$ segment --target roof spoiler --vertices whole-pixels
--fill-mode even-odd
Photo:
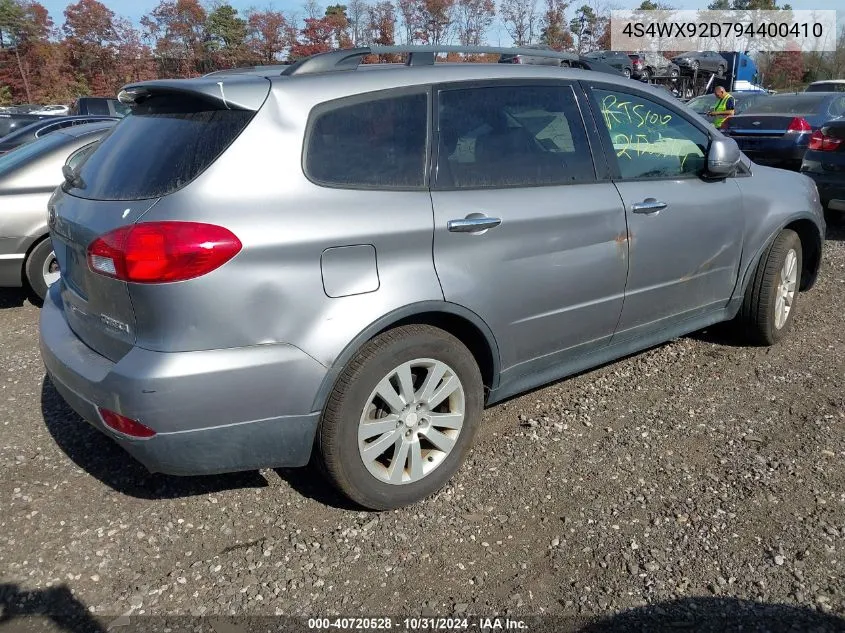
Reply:
[[[134,106],[153,96],[167,94],[188,96],[205,101],[216,108],[225,109],[255,111],[261,108],[269,93],[271,85],[268,79],[250,75],[237,75],[208,78],[156,80],[129,84],[123,87],[118,94],[118,100],[126,105]]]

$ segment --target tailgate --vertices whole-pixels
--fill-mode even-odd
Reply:
[[[62,273],[61,293],[68,325],[86,345],[112,361],[117,361],[130,350],[135,340],[135,317],[128,291],[128,285],[124,282],[91,272],[87,264],[87,247],[97,237],[118,227],[133,223],[155,204],[156,200],[124,201],[96,201],[80,199],[59,191],[49,205],[50,231],[55,253]]]

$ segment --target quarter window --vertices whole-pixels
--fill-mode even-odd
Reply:
[[[653,101],[627,93],[598,89],[592,89],[599,108],[600,119],[609,135],[615,159],[622,179],[661,179],[702,175],[706,166],[706,153],[709,142],[709,136],[678,114]]]
[[[425,173],[427,122],[427,93],[417,93],[354,101],[341,105],[333,104],[314,117],[307,143],[305,170],[308,177],[317,183],[341,187],[391,189],[422,188],[425,184]]]
[[[583,124],[572,90],[567,86],[502,86],[441,91],[439,98],[439,129],[438,162],[436,182],[438,188],[462,189],[573,184],[594,181],[595,173]]]

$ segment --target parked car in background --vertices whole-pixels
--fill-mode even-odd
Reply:
[[[542,55],[542,51],[556,53],[548,45],[536,44],[528,45],[520,48],[539,51],[537,55],[527,55],[520,53],[507,53],[500,56],[498,63],[511,64],[545,65],[566,68],[575,68],[617,75],[621,74],[618,70],[598,60],[571,53],[557,53],[564,56],[552,57]]]
[[[626,52],[601,50],[587,53],[583,56],[589,59],[599,61],[612,67],[619,71],[626,77],[631,77],[633,74],[633,61]]]
[[[115,124],[114,120],[62,129],[8,153],[0,157],[0,287],[26,287],[35,301],[43,300],[49,285],[59,279],[58,266],[48,234],[47,205],[50,196],[63,179],[62,169],[66,162],[74,166],[83,156],[83,150],[89,149]]]
[[[727,118],[721,128],[723,133],[735,139],[743,151],[757,163],[775,165],[793,169],[799,168],[813,133],[825,123],[845,117],[845,93],[804,93],[771,95],[752,104],[741,114]]]
[[[73,126],[106,121],[119,121],[119,117],[95,116],[69,116],[65,117],[47,117],[30,124],[0,139],[0,155],[13,150],[22,145],[29,143],[50,133]]]
[[[718,101],[715,95],[711,93],[694,98],[687,102],[685,105],[698,114],[711,121],[714,117],[708,117],[707,114],[712,111]],[[731,95],[734,99],[735,105],[735,114],[741,114],[760,99],[768,98],[769,94],[760,92],[732,92]]]
[[[805,90],[805,92],[845,92],[845,79],[838,79],[836,80],[827,80],[812,82]]]
[[[113,98],[97,97],[82,97],[77,99],[71,107],[70,112],[71,115],[93,115],[122,117],[129,113],[129,108],[118,100]]]
[[[35,122],[50,116],[48,115],[39,115],[16,113],[0,113],[0,139],[5,136]]]
[[[681,68],[686,68],[694,72],[701,70],[710,71],[720,76],[724,75],[729,63],[720,53],[711,51],[704,51],[702,52],[686,52],[678,55],[670,60]]]
[[[819,192],[822,204],[829,210],[831,218],[841,222],[845,211],[845,119],[824,124],[811,135],[807,151],[804,155],[800,171],[815,181]]]
[[[49,205],[52,239],[62,272],[40,312],[41,353],[51,382],[73,409],[153,471],[187,475],[307,464],[313,454],[336,487],[363,506],[382,510],[415,502],[442,488],[461,465],[480,426],[483,406],[735,316],[741,332],[756,344],[772,344],[787,335],[800,291],[812,286],[817,275],[825,226],[816,188],[807,177],[751,165],[736,144],[668,95],[616,75],[537,65],[435,64],[430,48],[407,64],[355,66],[378,46],[319,54],[279,70],[131,84],[121,94],[134,108],[56,192]]]
[[[680,73],[679,67],[659,53],[649,52],[642,53],[631,53],[629,56],[633,64],[632,74],[633,78],[646,81],[654,77],[678,77]]]
[[[70,110],[69,106],[63,105],[47,105],[40,108],[36,109],[31,112],[33,114],[44,114],[56,116],[64,116],[68,115]]]

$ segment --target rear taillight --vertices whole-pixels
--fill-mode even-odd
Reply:
[[[521,64],[522,62],[522,60],[520,56],[518,55],[514,55],[511,61],[515,64]]]
[[[137,421],[108,410],[102,408],[98,408],[101,417],[106,426],[120,433],[134,438],[143,439],[148,439],[156,435],[155,431]]]
[[[808,149],[822,151],[835,151],[839,149],[842,144],[842,139],[824,135],[821,130],[817,130],[810,138]]]
[[[799,133],[812,131],[812,127],[807,120],[801,117],[794,117],[787,128],[787,132],[795,133]]]
[[[222,227],[208,224],[188,222],[150,222],[121,227],[98,238],[88,246],[87,255],[89,268],[96,273],[124,281],[136,283],[162,283],[182,281],[202,276],[218,268],[233,258],[242,249],[242,244],[234,234]]]
[[[634,68],[641,69],[643,64],[642,65],[642,61],[638,60],[634,60],[633,63]]]

